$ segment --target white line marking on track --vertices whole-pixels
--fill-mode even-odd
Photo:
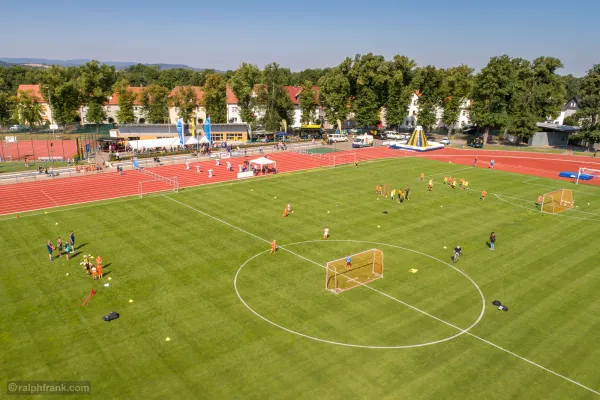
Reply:
[[[472,337],[509,354],[528,363],[554,375],[574,384],[595,394],[600,396],[600,392],[599,392],[576,381],[558,373],[519,355],[489,341],[455,326],[450,323],[433,316],[407,304],[406,305],[427,315]],[[243,232],[264,242],[270,243],[269,241],[233,225],[229,223],[195,208],[177,200],[171,199],[172,200],[203,215],[220,222],[237,230]],[[321,267],[326,268],[320,264],[305,257],[297,254],[287,249],[283,248],[285,250],[305,260]],[[375,289],[372,288],[367,285],[362,286],[385,295],[404,304],[400,301]],[[163,196],[170,199],[170,197],[165,195]]]
[[[42,190],[40,190],[41,192],[42,193],[48,198],[57,206],[59,206],[59,204],[55,201],[47,194]]]

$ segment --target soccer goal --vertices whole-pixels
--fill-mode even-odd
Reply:
[[[575,183],[578,184],[580,180],[584,180],[587,181],[592,179],[595,177],[600,177],[600,170],[596,169],[584,168],[579,168],[576,181]]]
[[[330,166],[334,167],[346,164],[355,164],[357,159],[356,158],[356,153],[349,153],[351,154],[337,155],[333,155],[330,159]]]
[[[347,257],[341,258],[327,263],[326,274],[326,289],[331,291],[336,294],[359,286],[383,277],[383,271],[384,259],[383,252],[377,249],[371,249],[357,254],[350,255],[350,266],[347,265]]]
[[[560,189],[555,191],[547,193],[543,195],[542,202],[540,206],[540,211],[544,213],[556,214],[572,208],[574,207],[574,203],[572,191],[568,189]]]
[[[142,198],[146,196],[151,193],[158,192],[168,191],[169,190],[177,192],[179,191],[178,177],[168,178],[164,178],[160,177],[162,178],[140,181],[139,184],[139,197]]]

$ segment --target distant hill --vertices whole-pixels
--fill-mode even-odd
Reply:
[[[80,66],[92,60],[86,59],[81,59],[65,60],[55,59],[33,58],[4,58],[0,57],[0,66],[6,66],[18,64],[26,64],[38,66],[60,65],[61,66]],[[202,71],[206,68],[197,68],[182,64],[171,64],[157,63],[155,64],[146,64],[160,67],[161,70],[165,70],[179,68],[187,69],[197,71]],[[104,64],[114,66],[117,70],[121,70],[133,65],[139,64],[136,62],[129,62],[99,61]]]

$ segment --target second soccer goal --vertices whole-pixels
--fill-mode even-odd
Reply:
[[[326,289],[335,293],[339,293],[359,286],[383,277],[384,257],[382,251],[377,249],[371,249],[356,254],[352,254],[336,260],[327,263],[326,274]]]

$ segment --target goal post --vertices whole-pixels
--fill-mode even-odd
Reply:
[[[544,213],[555,214],[565,211],[574,207],[574,201],[573,197],[572,190],[566,189],[561,189],[546,193],[542,196],[542,202],[540,205],[540,211]]]
[[[169,190],[177,192],[179,191],[179,186],[177,177],[169,178],[162,178],[139,181],[139,197],[142,198],[146,196],[151,193],[169,191]]]
[[[330,291],[336,294],[365,284],[383,277],[384,261],[383,251],[376,249],[371,249],[359,253],[350,255],[327,263],[325,288]],[[347,257],[350,257],[350,266],[347,265]]]
[[[600,170],[596,169],[586,168],[579,168],[579,169],[575,183],[578,184],[580,180],[584,180],[587,181],[592,179],[597,176],[600,177]]]

